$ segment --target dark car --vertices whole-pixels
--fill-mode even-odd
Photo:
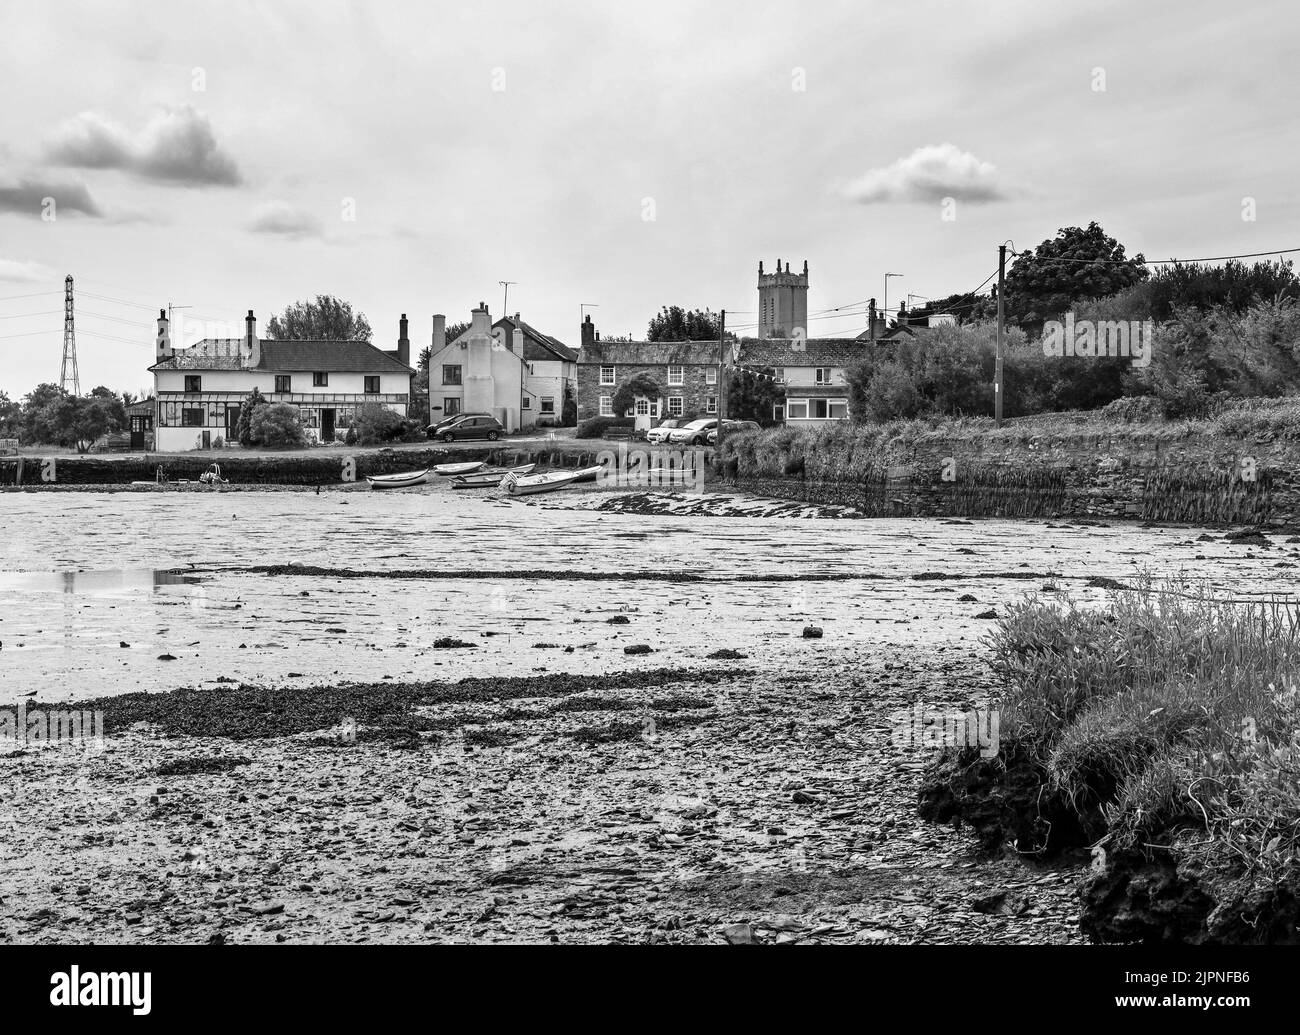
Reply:
[[[485,415],[462,415],[457,421],[441,428],[434,437],[446,443],[463,439],[485,438],[491,441],[497,440],[505,431],[503,425],[493,417]]]
[[[760,430],[760,426],[757,422],[751,421],[729,419],[723,422],[724,430],[727,434]],[[714,446],[717,441],[717,428],[715,427],[707,433],[707,443]]]
[[[447,416],[427,427],[428,438],[438,438],[441,431],[447,427],[467,417],[491,417],[491,414],[480,412],[463,412]]]

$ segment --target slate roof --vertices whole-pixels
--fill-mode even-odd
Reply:
[[[743,338],[739,363],[750,366],[793,367],[849,367],[867,356],[871,344],[853,339],[807,339],[801,342],[802,348],[796,349],[792,339],[762,339]]]
[[[599,340],[593,343],[584,345],[578,355],[578,364],[607,365],[687,366],[692,365],[717,366],[719,361],[719,346],[717,341],[697,342],[622,342]]]
[[[578,358],[578,352],[552,336],[544,334],[520,318],[517,323],[519,328],[524,334],[524,342],[523,359],[531,361],[552,361],[557,359],[574,363]],[[495,322],[494,327],[504,324],[509,325],[511,334],[516,324],[514,317],[505,317]]]
[[[257,363],[251,365],[240,338],[230,339],[204,339],[187,349],[177,350],[173,356],[149,367],[149,371],[184,370],[206,371],[229,370],[354,372],[379,373],[414,373],[413,369],[398,361],[392,354],[364,341],[259,339],[260,349]]]

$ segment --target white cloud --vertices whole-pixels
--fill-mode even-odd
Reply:
[[[59,279],[55,271],[37,262],[13,260],[0,257],[0,282],[14,284],[19,284],[56,283]]]
[[[286,202],[277,200],[268,202],[258,207],[249,226],[254,232],[294,237],[320,236],[322,232],[321,222],[315,216]]]
[[[919,148],[888,166],[872,170],[846,186],[843,193],[851,200],[865,204],[885,202],[937,202],[947,198],[974,203],[1004,200],[1011,194],[993,165],[949,143]]]
[[[66,121],[57,128],[47,146],[47,159],[57,164],[87,168],[124,170],[146,180],[188,186],[234,186],[242,181],[235,161],[222,150],[206,116],[189,106],[181,106],[160,113],[136,134],[94,112],[84,112]]]

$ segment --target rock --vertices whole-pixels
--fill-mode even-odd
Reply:
[[[129,648],[130,644],[125,641],[120,641],[119,646],[121,648]]]
[[[624,647],[624,653],[628,655],[645,655],[653,652],[649,645],[641,644],[637,644]]]
[[[754,930],[751,925],[744,923],[737,923],[723,929],[722,934],[729,944],[756,944]]]
[[[747,658],[748,655],[732,649],[720,649],[706,656],[709,660],[738,660]]]
[[[996,620],[998,617],[996,610],[989,610],[973,616],[977,619],[990,620]]]
[[[626,624],[630,624],[630,619],[625,615],[616,615],[606,620],[608,624],[614,624],[619,625]]]
[[[802,633],[803,638],[809,639],[822,638],[823,634],[822,628],[814,626],[805,626]]]
[[[168,653],[164,653],[157,656],[157,660],[164,661],[170,661],[177,660],[176,656],[172,655]]]
[[[793,792],[792,801],[798,804],[817,804],[819,799],[801,790]]]
[[[976,597],[970,594],[965,594],[956,599],[960,602],[978,602]]]

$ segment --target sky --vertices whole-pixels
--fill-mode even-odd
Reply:
[[[264,334],[267,318],[297,300],[333,293],[367,314],[377,346],[395,348],[400,314],[409,315],[414,349],[429,342],[433,313],[459,322],[482,300],[496,318],[509,280],[508,311],[576,348],[583,305],[603,334],[644,337],[647,321],[664,305],[727,310],[728,328],[751,334],[757,321],[757,263],[810,264],[810,336],[850,335],[865,327],[864,300],[882,301],[889,271],[889,306],[972,290],[996,269],[998,244],[1030,249],[1062,228],[1097,221],[1132,253],[1185,259],[1300,247],[1296,172],[1300,50],[1291,2],[911,2],[719,0],[627,2],[250,0],[87,3],[0,0],[0,389],[15,399],[61,373],[64,276],[74,276],[81,388],[148,389],[157,309],[176,305],[173,342],[240,335],[250,308]]]

